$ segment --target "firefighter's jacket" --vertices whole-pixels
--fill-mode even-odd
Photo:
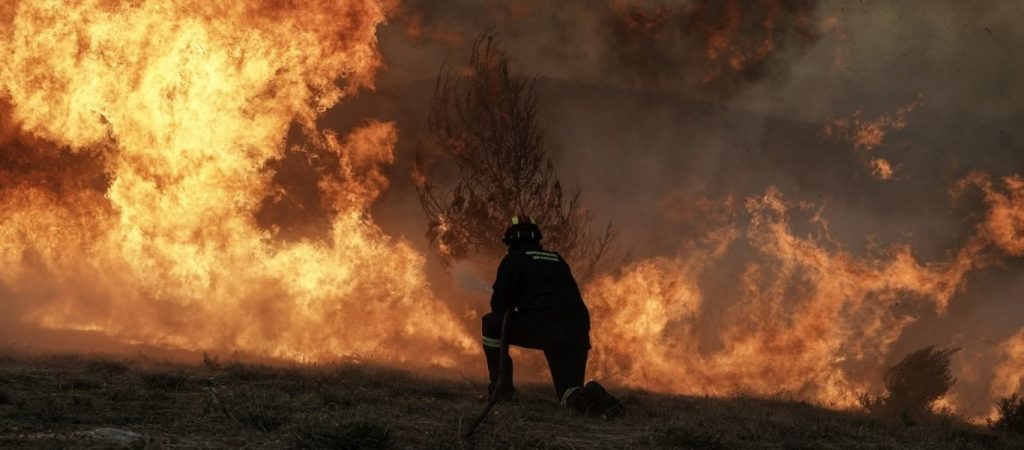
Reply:
[[[499,265],[490,304],[492,312],[502,315],[506,308],[512,307],[517,314],[530,321],[539,323],[552,342],[559,342],[568,346],[590,348],[589,334],[590,322],[589,312],[582,298],[580,291],[568,265],[558,253],[544,250],[539,244],[511,249]]]

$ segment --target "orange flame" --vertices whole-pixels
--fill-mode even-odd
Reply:
[[[991,395],[996,396],[1007,396],[1011,394],[1024,392],[1024,327],[1017,333],[1000,344],[999,350],[1003,357],[1002,362],[995,368],[995,377],[991,386]]]
[[[893,306],[903,302],[923,304],[942,312],[975,263],[978,245],[968,245],[945,264],[921,264],[907,246],[895,245],[878,259],[859,259],[826,239],[796,236],[790,227],[788,205],[777,190],[771,188],[763,196],[746,200],[751,219],[746,238],[763,259],[750,261],[736,283],[742,286],[742,298],[725,313],[725,324],[715,330],[713,345],[702,345],[702,324],[711,316],[705,305],[710,294],[701,287],[700,277],[733,245],[737,232],[731,227],[723,227],[709,234],[707,240],[674,258],[657,258],[632,264],[619,277],[605,276],[586,289],[600,327],[598,368],[606,374],[623,373],[626,384],[679,393],[725,395],[741,391],[761,395],[790,394],[838,407],[857,406],[857,393],[871,389],[879,372],[853,373],[849,369],[866,365],[880,369],[885,352],[915,318],[893,312]]]
[[[907,124],[907,116],[922,105],[919,99],[900,107],[892,114],[884,114],[871,120],[862,119],[860,111],[855,112],[852,116],[833,120],[824,127],[823,134],[827,137],[848,142],[852,144],[855,150],[862,151],[870,151],[882,145],[887,135],[892,132],[904,129]]]
[[[981,190],[987,209],[984,219],[978,226],[978,234],[1009,256],[1024,256],[1024,177],[1016,175],[1004,177],[1002,181],[1002,186],[992,181],[990,176],[981,172],[972,172],[955,186],[952,193],[957,197],[962,196],[969,187],[976,187]]]
[[[873,158],[869,161],[872,169],[872,175],[881,180],[892,180],[894,175],[894,170],[890,162],[883,158]]]
[[[866,153],[881,146],[889,133],[904,129],[907,124],[907,116],[921,105],[920,98],[912,102],[897,108],[893,114],[884,114],[872,120],[861,119],[861,112],[857,111],[851,117],[835,119],[826,124],[822,131],[826,138],[851,143],[855,151]],[[872,158],[867,161],[873,176],[881,180],[891,181],[894,176],[894,169],[888,160],[881,158]]]
[[[105,192],[85,191],[57,194],[31,185],[0,191],[0,237],[0,281],[33,304],[20,317],[43,326],[96,330],[130,341],[190,348],[232,349],[292,359],[317,360],[345,355],[382,356],[401,361],[434,347],[432,363],[449,364],[474,346],[452,315],[433,297],[423,274],[424,259],[406,243],[389,238],[366,216],[366,208],[388,184],[381,168],[391,163],[396,134],[393,124],[372,122],[342,138],[315,130],[316,115],[358,89],[372,87],[373,75],[380,66],[374,31],[391,7],[387,2],[250,2],[225,4],[190,0],[121,3],[95,0],[69,3],[53,1],[16,2],[4,8],[0,52],[8,56],[0,72],[1,91],[12,106],[11,115],[25,133],[101,158],[110,182]],[[342,172],[320,182],[333,211],[331,236],[324,242],[277,243],[254,223],[253,213],[269,190],[265,162],[282,157],[286,131],[296,121],[321,145],[339,157]]]

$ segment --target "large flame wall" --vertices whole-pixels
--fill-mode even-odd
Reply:
[[[374,32],[388,10],[379,2],[179,2],[33,1],[9,4],[3,9],[0,53],[7,55],[0,76],[12,119],[26,133],[58,145],[50,151],[89,153],[101,161],[109,185],[105,189],[54,193],[27,182],[6,184],[0,198],[0,281],[12,291],[11,299],[30,299],[31,303],[16,311],[22,319],[48,327],[98,330],[127,341],[195,348],[231,348],[257,354],[308,360],[353,356],[403,360],[427,347],[434,350],[429,362],[448,364],[469,347],[468,337],[431,293],[422,270],[424,258],[405,243],[386,237],[364,212],[386,183],[372,175],[391,162],[396,130],[391,123],[369,122],[342,139],[316,131],[314,120],[319,113],[358,89],[370,86],[380,64]],[[290,124],[299,123],[318,143],[339,156],[342,170],[325,178],[334,213],[327,242],[274,243],[253,221],[253,212],[270,192],[265,162],[281,156]]]

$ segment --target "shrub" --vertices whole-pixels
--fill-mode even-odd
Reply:
[[[950,360],[953,353],[957,352],[960,348],[948,349],[940,349],[933,346],[929,346],[909,354],[887,371],[885,378],[886,394],[880,397],[861,396],[861,404],[872,414],[889,418],[899,418],[909,425],[932,415],[930,408],[933,402],[946,393],[955,382],[950,372]]]
[[[999,399],[997,406],[999,413],[999,419],[992,424],[992,428],[1002,430],[1024,433],[1024,399],[1015,393],[1009,396]]]

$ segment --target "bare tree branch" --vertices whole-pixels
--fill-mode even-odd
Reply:
[[[505,250],[499,238],[510,216],[522,213],[532,216],[543,228],[546,246],[558,251],[577,267],[581,279],[585,279],[597,273],[615,251],[619,228],[613,222],[595,232],[591,227],[592,215],[580,202],[581,189],[578,182],[568,189],[564,188],[544,147],[544,130],[537,122],[537,96],[532,82],[510,77],[508,56],[493,33],[486,33],[475,41],[466,73],[453,74],[452,66],[445,64],[438,74],[429,114],[427,135],[418,153],[414,175],[421,204],[429,220],[427,236],[435,250],[446,264],[473,256],[498,256]],[[457,174],[451,182],[436,185],[435,162],[451,162]]]

